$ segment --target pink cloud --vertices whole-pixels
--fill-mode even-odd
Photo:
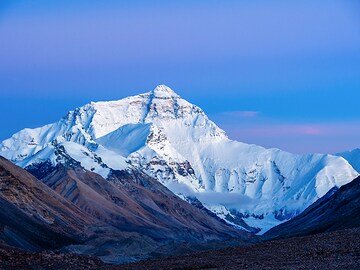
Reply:
[[[260,115],[260,112],[258,111],[230,111],[228,112],[223,112],[222,114],[223,116],[232,117],[249,118],[251,118],[256,117]]]
[[[306,135],[313,136],[320,135],[327,132],[328,128],[328,127],[320,125],[304,124],[276,124],[272,125],[265,125],[261,127],[255,127],[245,128],[247,132],[254,135],[258,135],[261,134],[265,136],[271,136],[302,135]]]
[[[253,143],[267,147],[274,147],[296,153],[308,153],[312,152],[329,153],[335,153],[360,147],[360,142],[358,134],[360,134],[360,122],[354,122],[314,123],[304,123],[300,124],[284,123],[253,123],[255,122],[240,124],[227,124],[221,127],[229,134],[230,138],[249,143]]]

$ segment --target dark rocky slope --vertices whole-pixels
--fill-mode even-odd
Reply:
[[[358,227],[360,227],[360,176],[350,183],[343,186],[338,191],[329,191],[329,193],[317,201],[296,217],[271,229],[265,234],[266,238],[286,237],[295,236],[306,235],[323,232]]]
[[[30,174],[1,157],[0,159],[0,242],[13,246],[30,250],[35,250],[57,248],[68,244],[79,243],[84,239],[83,231],[88,224],[94,223],[94,220],[72,204],[67,201]]]
[[[112,228],[97,228],[94,237],[83,246],[72,246],[67,250],[98,256],[106,261],[118,263],[123,261],[146,258],[158,254],[157,250],[166,250],[168,254],[177,253],[176,249],[163,248],[166,246],[171,246],[185,242],[197,243],[201,242],[225,240],[233,238],[247,238],[252,235],[234,229],[218,219],[180,199],[153,178],[136,171],[112,171],[110,178],[105,179],[99,175],[85,170],[79,166],[68,166],[58,165],[49,174],[43,177],[42,181],[63,197],[78,207],[90,216]]]
[[[246,239],[252,235],[234,229],[218,219],[180,199],[153,178],[136,171],[112,171],[110,178],[105,179],[99,175],[82,168],[78,162],[70,160],[64,164],[60,164],[55,167],[41,166],[31,168],[32,175],[1,157],[0,178],[0,243],[29,250],[57,249],[61,248],[63,252],[72,252],[96,256],[108,262],[118,263],[125,261],[151,257],[160,254],[172,254],[178,252],[177,248],[169,248],[175,246],[181,246],[181,243],[203,243],[209,241],[220,241],[236,238]],[[34,177],[37,173],[42,177],[42,182]]]

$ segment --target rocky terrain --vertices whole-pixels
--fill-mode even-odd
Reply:
[[[0,156],[0,241],[12,246],[29,250],[38,251],[36,250],[57,248],[67,245],[80,243],[84,238],[84,232],[86,227],[95,222],[95,220],[88,216],[79,209],[63,198],[29,173],[13,164]]]
[[[57,269],[80,269],[98,269],[102,267],[106,266],[101,260],[93,257],[76,255],[74,254],[66,254],[58,252],[50,251],[39,252],[37,253],[26,252],[22,250],[6,249],[0,248],[0,269],[24,269],[28,270],[32,269],[34,270]]]
[[[119,269],[123,270],[140,269],[156,270],[161,269],[241,269],[253,270],[264,269],[270,270],[287,269],[340,269],[355,270],[360,268],[360,228],[345,230],[319,234],[309,236],[269,241],[257,244],[191,254],[182,256],[168,257],[155,260],[144,261],[111,267],[111,269]]]
[[[257,239],[260,243],[250,244],[243,244],[236,247],[191,254],[184,256],[165,258],[161,260],[145,261],[119,267],[119,269],[327,269],[359,269],[360,263],[360,176],[339,189],[333,189],[298,216],[273,228],[262,237]],[[282,238],[279,240],[270,240],[275,238]]]
[[[75,255],[49,251],[37,253],[33,253],[16,250],[8,250],[0,249],[0,269],[88,269],[137,270],[146,269],[150,270],[171,269],[241,269],[253,270],[264,269],[270,270],[284,269],[342,269],[355,270],[360,268],[360,228],[350,229],[312,235],[308,236],[269,241],[255,244],[250,244],[217,250],[193,253],[186,255],[159,258],[154,260],[148,260],[131,263],[116,265],[106,265],[98,259],[92,257]]]
[[[117,171],[112,170],[111,175],[107,180],[98,174],[86,170],[77,162],[69,157],[65,156],[67,162],[45,170],[33,167],[32,173],[43,178],[38,179],[23,169],[0,157],[0,242],[9,246],[34,251],[57,249],[64,251],[95,256],[107,262],[117,263],[153,257],[159,254],[174,254],[178,251],[167,246],[176,246],[184,242],[196,244],[211,241],[221,241],[234,238],[247,239],[251,234],[234,229],[221,220],[205,211],[186,202],[175,195],[159,182],[145,174],[139,172]]]

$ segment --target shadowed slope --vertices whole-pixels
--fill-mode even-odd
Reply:
[[[251,235],[234,229],[222,221],[180,199],[154,179],[142,173],[134,171],[112,171],[108,180],[95,173],[85,170],[80,164],[68,157],[67,162],[53,167],[44,164],[31,167],[31,172],[43,177],[42,182],[26,171],[4,159],[0,158],[0,245],[18,247],[29,250],[37,250],[53,248],[62,248],[67,251],[97,256],[108,262],[120,262],[148,257],[157,254],[157,249],[167,250],[165,254],[177,253],[176,248],[163,248],[178,243],[188,242],[193,243],[205,242],[211,240],[224,240],[236,237],[247,238]]]
[[[0,156],[0,237],[4,243],[14,246],[32,250],[36,250],[46,248],[56,248],[67,244],[79,242],[83,237],[84,226],[94,221],[91,217],[87,217],[83,212],[50,189],[40,181],[24,170],[14,165]]]
[[[309,207],[301,214],[289,221],[273,228],[265,235],[270,238],[279,237],[283,237],[305,235],[328,231],[358,227],[360,227],[360,176],[348,184],[343,186],[338,191],[329,191],[329,193]]]
[[[68,167],[61,165],[57,165],[55,170],[42,179],[48,186],[91,216],[124,231],[133,231],[143,233],[159,240],[179,240],[183,241],[216,240],[240,236],[250,235],[231,228],[223,222],[210,216],[205,212],[187,203],[176,196],[156,180],[142,173],[134,171],[112,171],[108,181],[96,173],[89,172],[81,167]]]
[[[71,251],[98,256],[109,262],[119,262],[148,257],[157,254],[157,249],[166,250],[165,254],[172,254],[177,252],[177,248],[163,248],[163,247],[185,242],[196,243],[237,238],[248,239],[252,234],[234,229],[223,221],[194,206],[189,204],[178,197],[157,181],[144,173],[130,169],[124,170],[111,170],[107,180],[98,174],[85,170],[79,163],[67,156],[65,162],[54,167],[48,167],[44,164],[28,167],[29,171],[36,176],[42,177],[42,181],[71,203],[75,205],[88,215],[93,218],[100,224],[90,229],[95,234],[86,240],[85,245],[67,247]]]

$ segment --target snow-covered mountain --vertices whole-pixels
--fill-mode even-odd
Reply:
[[[340,156],[347,160],[355,170],[360,171],[360,149],[358,148],[356,149],[336,154],[338,156]]]
[[[336,156],[316,154],[302,155],[295,155],[276,149],[269,149],[230,140],[223,131],[212,122],[199,107],[184,100],[168,87],[161,85],[149,92],[115,101],[90,103],[70,112],[58,122],[35,129],[24,129],[0,144],[0,154],[25,168],[47,162],[53,165],[65,162],[67,155],[76,160],[86,169],[107,177],[111,169],[120,170],[128,170],[139,169],[154,177],[179,196],[190,202],[197,198],[209,209],[227,221],[249,230],[253,227],[261,228],[262,232],[299,213],[335,186],[342,186],[359,175],[345,159]]]

